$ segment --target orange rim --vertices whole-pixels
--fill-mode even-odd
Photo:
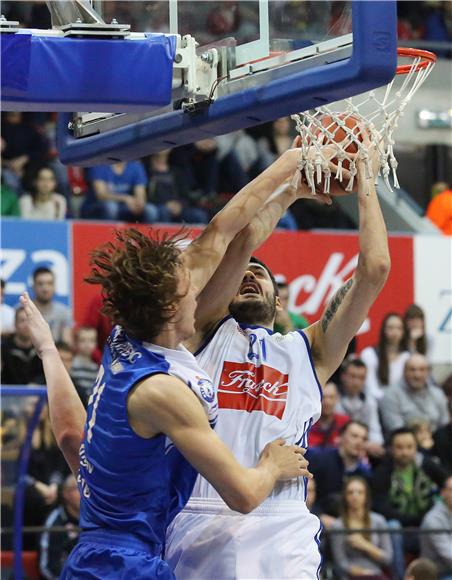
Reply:
[[[402,57],[415,59],[419,58],[423,59],[416,65],[416,72],[426,68],[427,66],[436,62],[437,58],[435,54],[429,51],[411,48],[398,48],[397,51],[399,57]],[[397,66],[396,73],[398,75],[403,74],[407,74],[413,69],[413,64],[406,64]]]

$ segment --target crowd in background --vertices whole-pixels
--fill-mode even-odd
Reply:
[[[310,431],[308,455],[314,479],[310,484],[308,503],[327,531],[322,545],[330,578],[403,579],[408,562],[421,555],[435,562],[441,578],[452,578],[452,552],[450,543],[452,526],[452,374],[440,386],[432,379],[429,362],[436,344],[426,332],[424,310],[414,303],[403,313],[389,312],[382,321],[378,343],[357,353],[353,342],[345,361],[324,388],[321,417]],[[26,536],[24,547],[40,551],[41,572],[45,578],[56,578],[63,562],[77,538],[78,501],[75,483],[52,435],[46,408],[33,437],[26,491],[25,525],[63,526],[65,532]],[[85,407],[97,373],[101,350],[111,324],[98,310],[102,300],[98,296],[76,328],[69,309],[55,299],[55,274],[47,268],[41,267],[32,272],[34,301],[49,323],[60,354]],[[15,309],[2,303],[2,356],[1,383],[15,385],[44,385],[43,368],[30,340],[23,309],[19,306]],[[32,406],[19,408],[17,399],[2,408],[2,439],[3,453],[2,488],[15,483],[15,464]],[[277,315],[276,330],[283,334],[315,322],[290,312],[288,306],[289,287],[285,279],[279,277],[278,284],[284,310]],[[12,522],[11,506],[1,504],[4,526]],[[425,534],[421,531],[444,529],[450,533]],[[372,529],[369,533],[353,530]],[[411,527],[411,533],[401,533]]]

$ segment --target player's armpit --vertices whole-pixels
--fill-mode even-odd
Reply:
[[[245,468],[238,463],[231,452],[210,427],[202,405],[190,389],[178,379],[165,375],[156,375],[138,384],[129,396],[128,403],[129,421],[139,436],[150,437],[162,433],[168,436],[183,455],[215,488],[231,509],[246,513],[258,506],[270,493],[277,480],[300,476],[308,476],[307,463],[303,456],[303,450],[295,446],[285,446],[283,441],[267,445],[257,466],[250,469]]]

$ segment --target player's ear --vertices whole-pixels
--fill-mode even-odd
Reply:
[[[281,312],[283,309],[283,308],[280,297],[278,296],[275,297],[275,302],[276,310],[277,312]]]

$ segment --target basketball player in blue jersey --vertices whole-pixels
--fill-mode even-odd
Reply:
[[[310,428],[321,413],[321,388],[342,361],[349,343],[358,331],[385,282],[390,268],[387,234],[372,176],[367,175],[365,164],[358,161],[359,257],[357,270],[334,295],[320,320],[301,332],[293,332],[284,336],[272,333],[276,312],[280,307],[276,283],[270,270],[261,262],[251,258],[252,253],[271,233],[290,200],[290,189],[281,204],[270,201],[230,245],[223,261],[198,299],[197,323],[199,332],[186,344],[195,353],[198,363],[211,375],[219,397],[219,414],[217,433],[228,445],[242,464],[249,465],[268,441],[278,435],[291,443],[307,447]],[[321,561],[318,546],[321,528],[319,520],[306,507],[307,482],[299,479],[277,486],[259,508],[245,516],[230,511],[214,488],[199,476],[187,506],[175,518],[168,530],[165,556],[178,578],[195,580],[211,578],[292,578],[311,580],[319,577]],[[379,153],[369,150],[374,172],[378,169]]]
[[[78,479],[81,492],[80,541],[70,556],[62,574],[62,579],[127,578],[174,578],[171,570],[161,558],[166,528],[189,498],[198,470],[211,483],[231,509],[245,513],[251,511],[268,496],[277,481],[309,475],[302,451],[298,446],[285,446],[281,439],[266,445],[255,467],[243,468],[212,430],[217,414],[216,394],[209,377],[197,364],[195,358],[180,344],[193,336],[196,299],[220,263],[230,242],[251,220],[277,187],[295,172],[299,152],[291,149],[261,175],[236,195],[186,251],[181,252],[174,238],[152,239],[133,229],[116,232],[116,243],[108,243],[93,252],[92,272],[88,281],[102,285],[105,302],[104,311],[116,324],[107,342],[98,377],[90,399],[85,425],[83,408],[71,395],[73,386],[61,363],[47,327],[26,294],[22,299],[35,345],[42,358],[49,392],[49,406],[53,428],[59,445]]]

